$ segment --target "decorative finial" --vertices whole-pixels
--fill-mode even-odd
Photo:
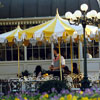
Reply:
[[[56,10],[56,15],[59,15],[58,11],[58,7]]]

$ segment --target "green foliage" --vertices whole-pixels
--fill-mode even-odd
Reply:
[[[63,81],[55,80],[51,80],[47,81],[40,85],[40,87],[38,89],[40,93],[47,92],[52,93],[52,89],[55,88],[55,89],[58,93],[63,89],[68,89],[69,90],[68,86],[65,85],[67,84]]]

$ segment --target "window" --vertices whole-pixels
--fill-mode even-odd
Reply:
[[[71,57],[70,51],[71,47],[70,49],[70,43],[65,43],[63,42],[60,44],[61,54],[65,59],[70,59]],[[72,54],[73,52],[72,56],[73,54],[73,58],[78,58],[78,43],[73,43],[72,46]],[[57,44],[55,44],[55,47],[59,45]]]
[[[92,56],[92,58],[99,58],[99,43],[94,41],[94,40],[91,42],[87,42],[87,53],[91,54]]]
[[[76,59],[78,58],[78,45],[80,44],[76,43],[73,43],[73,58]]]
[[[45,43],[39,44],[41,43],[38,43],[34,46],[31,45],[33,44],[29,44],[29,46],[27,48],[27,59],[30,60],[46,60],[51,59],[51,44]]]
[[[0,44],[0,61],[5,61],[6,59],[6,49],[4,45]]]
[[[13,46],[9,46],[8,44],[4,45],[3,47],[1,43],[0,45],[0,60],[3,61],[17,61],[18,59],[18,49],[17,45],[14,44]],[[22,46],[20,46],[19,51],[20,49],[19,54],[20,60],[24,60],[24,47]]]

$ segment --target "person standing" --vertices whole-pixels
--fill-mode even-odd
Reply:
[[[59,71],[60,69],[60,57],[58,48],[54,48],[54,58],[50,67],[49,67],[51,71]],[[65,66],[65,60],[63,56],[61,56],[61,68],[64,68]]]

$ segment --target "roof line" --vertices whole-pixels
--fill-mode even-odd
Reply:
[[[19,25],[32,24],[39,24],[45,22],[54,18],[53,16],[48,16],[50,17],[36,17],[22,18],[12,18],[0,19],[0,25]],[[65,17],[63,16],[62,16],[63,18]]]
[[[33,20],[38,19],[36,20],[41,19],[50,19],[54,17],[53,15],[52,17],[50,16],[46,17],[34,17],[22,18],[23,17],[19,18],[1,18],[0,21],[5,21],[10,20],[8,21],[13,20],[13,21],[16,20],[31,20],[35,19]]]

